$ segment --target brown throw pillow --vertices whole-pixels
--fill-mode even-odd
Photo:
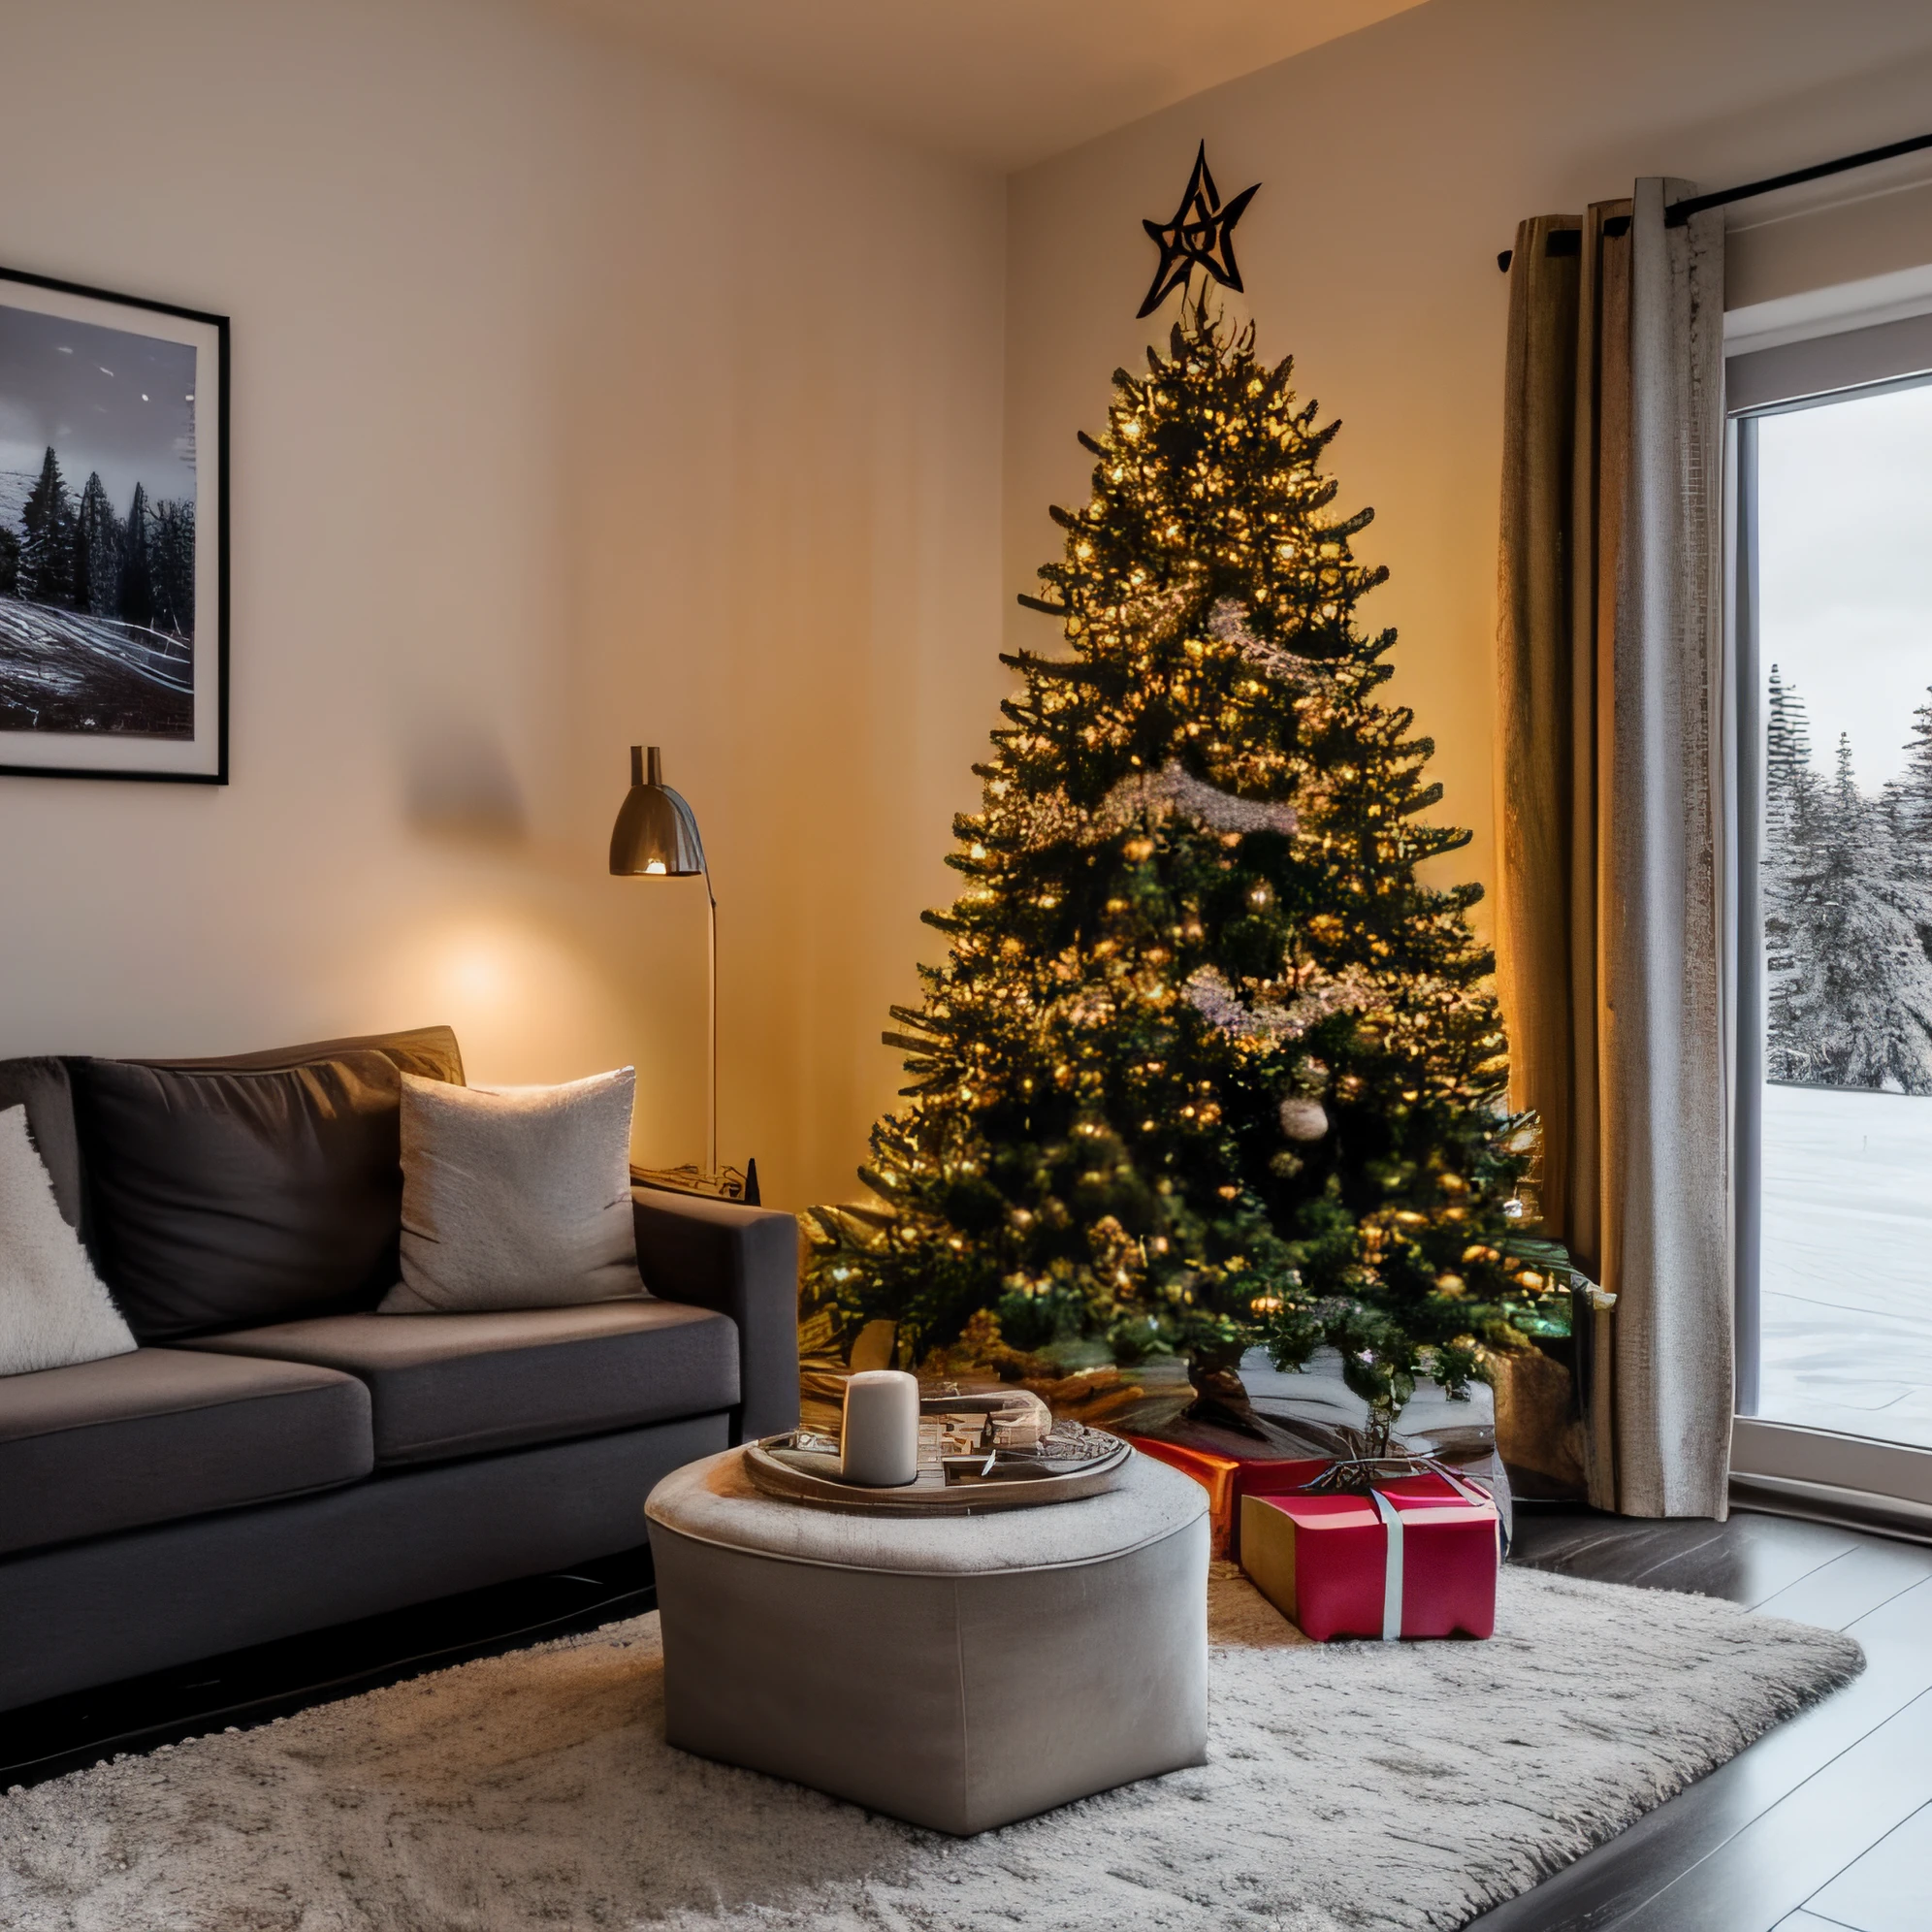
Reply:
[[[310,1065],[268,1071],[195,1071],[99,1059],[71,1062],[87,1178],[87,1234],[101,1273],[136,1334],[145,1340],[372,1307],[397,1278],[402,1189],[399,1132],[400,1072],[384,1053],[361,1050]]]
[[[340,1038],[223,1056],[181,1058],[145,1058],[140,1064],[187,1071],[276,1071],[340,1057],[351,1052],[379,1051],[402,1072],[463,1085],[465,1078],[459,1046],[453,1030],[444,1024],[396,1032]]]

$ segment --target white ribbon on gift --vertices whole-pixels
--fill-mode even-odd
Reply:
[[[1403,1586],[1403,1532],[1401,1513],[1381,1492],[1371,1489],[1368,1495],[1387,1531],[1381,1641],[1398,1642],[1401,1635]]]
[[[1387,1532],[1381,1638],[1385,1642],[1400,1641],[1401,1633],[1404,1571],[1404,1546],[1401,1515],[1390,1498],[1371,1487],[1368,1494]],[[1464,1500],[1494,1507],[1494,1497],[1431,1459],[1432,1472],[1441,1475]],[[1497,1511],[1498,1558],[1500,1562],[1500,1517]]]
[[[1433,1465],[1458,1493],[1469,1501],[1490,1507],[1495,1515],[1497,1561],[1499,1567],[1506,1559],[1507,1547],[1500,1510],[1493,1494],[1481,1484],[1460,1476],[1452,1469],[1432,1459]]]

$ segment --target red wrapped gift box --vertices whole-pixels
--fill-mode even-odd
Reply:
[[[1305,1635],[1319,1642],[1338,1636],[1424,1638],[1463,1634],[1483,1639],[1493,1634],[1499,1548],[1497,1507],[1479,1490],[1433,1470],[1379,1482],[1371,1493],[1247,1494],[1241,1499],[1241,1565],[1251,1580]],[[1304,1484],[1330,1465],[1314,1461],[1299,1465]]]
[[[1332,1465],[1327,1459],[1240,1459],[1140,1435],[1124,1437],[1140,1452],[1166,1463],[1200,1482],[1208,1491],[1213,1556],[1240,1560],[1242,1502],[1247,1496],[1267,1496],[1301,1489]]]

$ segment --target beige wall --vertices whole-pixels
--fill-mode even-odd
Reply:
[[[1490,648],[1504,284],[1493,262],[1520,215],[1618,193],[1640,171],[1726,182],[1919,129],[1932,83],[1932,11],[1920,4],[1438,0],[999,183],[698,79],[558,12],[506,0],[70,1],[6,7],[0,68],[0,263],[227,312],[234,316],[234,784],[225,790],[0,778],[0,1050],[210,1051],[446,1017],[459,1027],[477,1079],[548,1080],[635,1059],[642,1157],[691,1158],[702,1135],[702,924],[696,888],[610,881],[601,857],[631,738],[657,739],[701,818],[723,893],[724,1153],[757,1152],[770,1197],[789,1207],[849,1194],[865,1129],[898,1083],[878,1028],[937,944],[917,914],[949,894],[941,855],[1006,683],[994,647],[1044,631],[1009,600],[1054,549],[1045,504],[1080,497],[1086,467],[1073,432],[1099,421],[1110,370],[1146,338],[1133,319],[1153,255],[1138,221],[1170,213],[1202,133],[1225,190],[1265,183],[1239,236],[1265,349],[1297,352],[1305,387],[1347,423],[1335,454],[1347,503],[1378,506],[1366,551],[1396,570],[1368,615],[1402,628],[1399,688],[1439,741],[1450,812],[1479,831],[1468,870],[1489,878]],[[1763,286],[1803,283],[1785,243]]]
[[[1437,0],[1207,94],[1014,177],[1010,188],[1006,526],[1009,638],[1046,646],[1051,625],[1010,604],[1059,546],[1045,506],[1083,500],[1089,463],[1073,435],[1101,423],[1114,366],[1141,363],[1148,326],[1133,320],[1156,255],[1139,223],[1173,212],[1202,136],[1223,195],[1263,183],[1236,237],[1248,295],[1229,306],[1257,318],[1266,355],[1296,354],[1299,387],[1345,425],[1330,455],[1344,507],[1376,506],[1357,554],[1391,565],[1393,580],[1367,602],[1365,622],[1400,628],[1395,691],[1437,742],[1445,812],[1477,834],[1456,872],[1493,882],[1492,737],[1494,589],[1506,285],[1495,263],[1520,218],[1625,194],[1637,174],[1674,174],[1719,187],[1932,129],[1932,8],[1916,0]],[[1831,248],[1756,240],[1755,281],[1779,292],[1829,272]],[[1855,274],[1896,265],[1882,246],[1857,244]]]
[[[864,1128],[897,1083],[878,1030],[932,942],[916,916],[946,891],[941,856],[1005,681],[996,663],[1003,200],[998,183],[694,79],[562,16],[485,0],[329,0],[326,5],[72,0],[5,7],[0,42],[0,263],[233,316],[233,784],[226,789],[0,778],[0,1051],[201,1052],[448,1018],[480,1079],[550,1080],[636,1060],[639,1153],[665,1162],[702,1150],[702,928],[698,888],[610,880],[602,856],[633,738],[657,740],[701,820],[723,900],[724,1155],[758,1154],[769,1196],[788,1206],[850,1192]]]

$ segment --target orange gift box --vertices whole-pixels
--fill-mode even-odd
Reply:
[[[1175,1467],[1201,1484],[1208,1495],[1212,1556],[1222,1558],[1228,1554],[1234,1506],[1233,1476],[1241,1465],[1239,1460],[1160,1440],[1130,1434],[1124,1437],[1138,1452]]]
[[[1494,1630],[1500,1532],[1497,1508],[1482,1493],[1434,1470],[1379,1481],[1369,1493],[1248,1494],[1240,1498],[1241,1566],[1262,1593],[1313,1641],[1344,1636],[1374,1638],[1489,1637]],[[1302,1464],[1305,1483],[1328,1464]]]
[[[1138,1435],[1124,1437],[1140,1452],[1174,1466],[1202,1484],[1208,1492],[1212,1549],[1214,1557],[1240,1559],[1242,1498],[1252,1495],[1270,1495],[1302,1488],[1331,1465],[1326,1459],[1239,1459]]]

